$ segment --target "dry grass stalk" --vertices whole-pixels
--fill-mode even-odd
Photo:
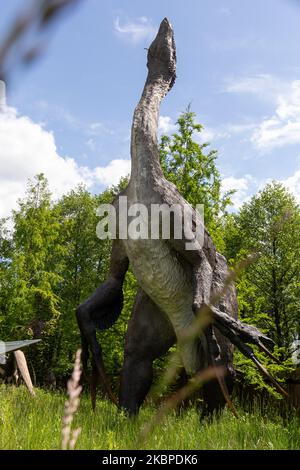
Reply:
[[[71,7],[76,5],[80,0],[36,0],[29,6],[22,9],[18,12],[14,21],[0,44],[0,80],[8,81],[8,72],[11,72],[12,67],[20,64],[27,65],[37,59],[43,52],[45,48],[45,33],[51,24],[66,11]],[[28,38],[32,39],[29,42]]]
[[[74,367],[72,375],[67,385],[67,391],[69,398],[65,404],[65,411],[63,419],[62,438],[62,442],[61,446],[62,450],[74,450],[76,443],[81,431],[81,428],[78,428],[72,431],[72,423],[76,412],[79,406],[80,400],[80,395],[83,388],[79,384],[82,371],[81,370],[81,350],[79,349],[76,353]]]

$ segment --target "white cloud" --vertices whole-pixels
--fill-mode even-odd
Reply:
[[[300,144],[300,80],[294,80],[290,86],[288,92],[279,94],[276,100],[276,108],[273,115],[265,118],[253,132],[251,140],[254,145],[263,150],[269,150],[275,147],[292,144]]]
[[[172,118],[168,116],[159,116],[158,129],[158,133],[167,135],[176,132],[177,128],[177,127]]]
[[[229,130],[226,126],[215,128],[204,126],[201,130],[201,132],[194,135],[194,139],[195,141],[201,143],[199,144],[207,143],[211,143],[214,141],[221,139],[227,139],[231,137]]]
[[[291,176],[281,181],[284,186],[291,192],[293,193],[295,197],[299,204],[300,204],[300,169],[299,169]]]
[[[80,183],[85,184],[89,189],[95,184],[111,185],[118,182],[120,177],[128,174],[130,167],[130,161],[121,159],[111,161],[107,166],[92,168],[81,166],[72,158],[59,156],[53,134],[45,129],[39,124],[34,123],[31,119],[25,116],[19,116],[15,109],[6,107],[0,110],[0,217],[8,216],[11,210],[17,206],[17,199],[24,196],[27,180],[39,173],[44,173],[49,182],[50,188],[55,198],[59,197],[64,193]]]
[[[226,127],[222,128],[215,129],[211,127],[206,126],[201,128],[201,132],[193,134],[193,139],[200,144],[206,143],[210,143],[214,140],[221,139],[221,138],[226,139],[230,137],[229,128]],[[160,116],[158,124],[158,135],[169,135],[178,132],[178,127],[173,119],[169,116]],[[247,129],[249,129],[248,124]],[[246,129],[244,128],[243,131]],[[242,132],[242,130],[239,131]]]
[[[58,196],[80,183],[84,182],[90,185],[91,175],[88,167],[79,167],[73,158],[63,158],[58,154],[53,134],[47,131],[40,125],[35,123],[28,118],[23,116],[18,116],[17,112],[11,108],[6,108],[0,114],[0,173],[1,199],[0,215],[7,215],[10,209],[16,205],[17,198],[23,196],[27,179],[32,177],[38,173],[44,172],[49,180],[51,188],[55,193]]]
[[[233,211],[238,210],[244,203],[249,201],[253,195],[259,191],[264,189],[265,186],[273,181],[273,179],[267,178],[263,178],[257,179],[250,175],[247,174],[239,178],[232,176],[222,178],[222,186],[221,188],[222,194],[235,188],[236,192],[231,198],[233,203]],[[297,169],[293,175],[284,179],[278,179],[277,181],[283,184],[289,192],[291,192],[295,197],[298,203],[300,204],[300,169]]]
[[[233,204],[233,211],[238,210],[244,203],[249,201],[254,194],[264,189],[267,184],[271,183],[274,180],[270,178],[263,178],[257,179],[250,175],[247,174],[239,178],[233,176],[223,177],[221,190],[223,194],[228,191],[233,189],[237,192],[231,197]],[[297,169],[293,175],[283,179],[276,179],[287,188],[286,189],[294,195],[298,203],[300,204],[300,169]]]
[[[4,81],[0,80],[0,108],[6,106],[6,85]]]
[[[224,84],[223,91],[228,93],[247,94],[252,94],[265,101],[269,101],[274,102],[277,98],[278,94],[287,91],[289,87],[289,83],[274,76],[269,74],[259,74],[249,77],[240,77],[232,79],[227,79]]]
[[[266,101],[273,104],[274,110],[272,114],[264,117],[260,122],[250,126],[249,130],[253,127],[252,132],[251,141],[255,147],[265,151],[280,146],[300,143],[300,80],[286,81],[268,74],[263,74],[250,77],[246,77],[233,80],[228,80],[225,86],[224,91],[231,93],[248,94],[253,94],[261,100]]]
[[[222,178],[222,185],[221,189],[223,194],[231,190],[236,190],[235,194],[231,197],[233,204],[233,209],[236,210],[240,208],[244,202],[250,199],[250,193],[251,185],[253,185],[254,181],[251,175],[246,175],[239,178],[233,176],[227,177]]]
[[[217,132],[213,129],[208,127],[205,127],[201,129],[201,132],[196,134],[195,136],[195,140],[202,144],[208,142],[209,144],[212,140],[217,138],[218,136]]]
[[[150,19],[144,16],[131,20],[123,20],[122,25],[119,17],[116,18],[114,22],[114,29],[117,35],[128,40],[134,44],[136,44],[142,41],[154,39],[157,31],[157,27],[154,27]]]
[[[107,186],[119,184],[118,183],[121,177],[124,177],[130,174],[131,168],[131,161],[124,159],[115,159],[110,162],[107,166],[101,167],[97,167],[94,172],[95,177],[96,181],[102,184]]]
[[[114,135],[114,131],[111,129],[105,124],[101,122],[95,122],[88,124],[86,127],[86,132],[90,135],[95,136],[99,135],[104,134]]]

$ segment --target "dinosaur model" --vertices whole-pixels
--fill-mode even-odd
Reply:
[[[127,196],[128,206],[142,205],[151,211],[152,205],[168,207],[175,205],[189,215],[190,225],[187,231],[180,227],[181,237],[175,236],[171,229],[169,239],[145,237],[123,237],[124,226],[117,227],[117,239],[113,241],[109,277],[94,293],[91,297],[77,308],[76,315],[81,334],[83,368],[87,372],[89,356],[91,352],[92,373],[90,378],[93,406],[95,405],[95,392],[97,381],[101,379],[111,399],[115,400],[112,393],[105,373],[101,349],[96,337],[96,328],[105,329],[112,325],[121,313],[123,302],[122,287],[129,263],[140,287],[126,334],[124,363],[122,372],[118,404],[132,414],[137,413],[152,383],[152,361],[166,352],[172,344],[177,343],[186,373],[189,377],[212,363],[222,364],[226,371],[225,381],[230,394],[234,378],[233,359],[233,345],[237,346],[245,355],[253,360],[262,373],[281,393],[285,393],[277,383],[258,361],[248,343],[254,343],[271,356],[267,347],[272,347],[272,341],[254,327],[241,323],[237,318],[237,304],[234,286],[230,284],[224,290],[228,277],[228,269],[225,258],[217,252],[209,234],[204,228],[201,242],[195,238],[196,228],[201,226],[202,221],[198,212],[191,207],[180,194],[175,186],[165,179],[160,165],[157,133],[160,103],[174,84],[176,76],[176,53],[173,30],[167,18],[162,21],[157,35],[148,50],[148,74],[141,98],[134,112],[131,135],[131,177],[127,188],[115,199],[114,206],[118,216],[120,208],[120,198]],[[202,334],[196,335],[189,341],[184,340],[186,331],[193,323],[197,314],[201,315],[201,308],[207,305],[212,315],[212,322]],[[216,381],[204,385],[204,397],[209,413],[220,407],[226,402]],[[219,293],[216,305],[210,305],[211,298]],[[193,249],[185,249],[190,240],[194,240]],[[134,220],[128,211],[127,226]]]

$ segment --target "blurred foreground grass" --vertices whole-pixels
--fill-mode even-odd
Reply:
[[[299,421],[292,415],[284,421],[278,414],[269,410],[264,415],[258,410],[253,413],[247,413],[239,408],[240,420],[235,419],[226,409],[220,418],[210,423],[199,423],[198,413],[195,408],[191,408],[179,414],[174,411],[160,424],[144,443],[142,448],[158,450],[221,449],[300,449]],[[61,425],[66,397],[62,393],[50,392],[38,389],[36,398],[32,398],[24,387],[17,388],[0,385],[0,449],[59,449],[61,438]],[[154,410],[149,406],[143,407],[139,417],[135,420],[130,420],[112,405],[106,401],[98,401],[96,413],[92,413],[89,398],[83,395],[77,415],[74,420],[74,426],[83,428],[77,443],[76,449],[109,449],[136,449],[139,430],[144,423],[148,422]]]

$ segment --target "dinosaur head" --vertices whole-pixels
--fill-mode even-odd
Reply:
[[[147,66],[150,73],[159,74],[163,75],[164,79],[170,81],[170,89],[172,86],[176,77],[176,50],[173,29],[168,19],[164,18],[160,25],[158,32],[148,51],[148,59]]]

